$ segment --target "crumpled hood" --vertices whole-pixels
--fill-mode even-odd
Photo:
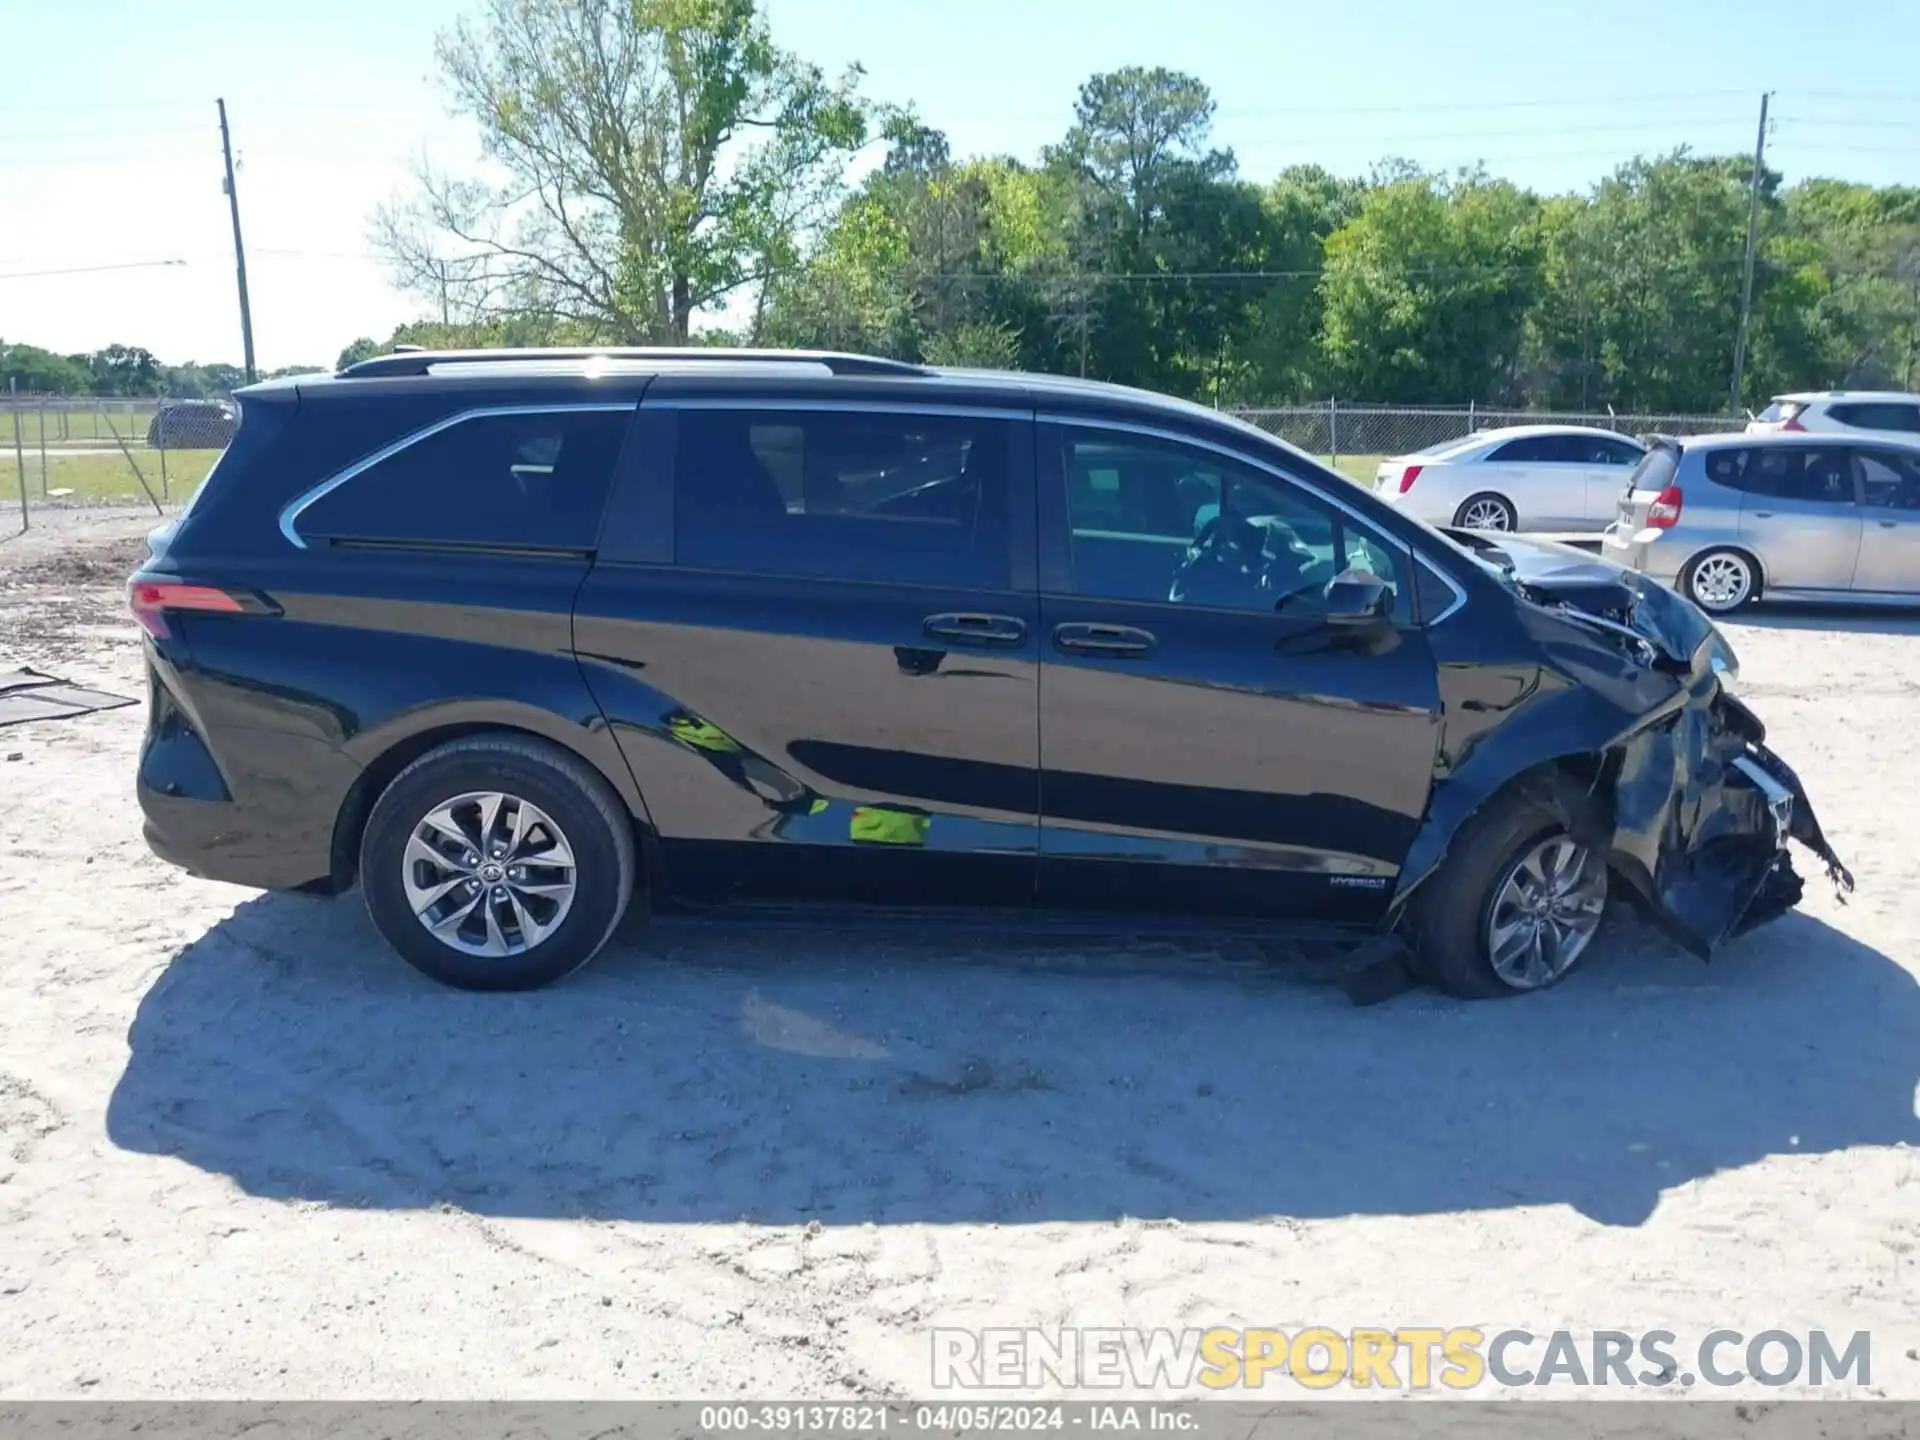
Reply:
[[[1490,562],[1510,570],[1511,578],[1540,603],[1567,605],[1584,613],[1629,627],[1651,643],[1672,663],[1687,667],[1701,644],[1717,636],[1724,655],[1720,669],[1732,669],[1732,651],[1709,618],[1690,601],[1645,576],[1573,546],[1538,538],[1448,529],[1447,535]]]

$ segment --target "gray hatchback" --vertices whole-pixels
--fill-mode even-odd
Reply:
[[[1812,602],[1920,605],[1920,445],[1809,433],[1658,438],[1632,476],[1603,542],[1603,555],[1671,585],[1709,613],[1726,614],[1764,597]]]

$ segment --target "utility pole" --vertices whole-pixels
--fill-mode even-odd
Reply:
[[[247,383],[252,384],[257,378],[246,268],[227,116],[223,97],[217,100],[225,170],[224,190],[229,200],[236,266],[240,314],[243,338],[244,368]]]
[[[1750,186],[1749,211],[1746,232],[1741,300],[1734,358],[1730,412],[1736,415],[1741,411],[1742,384],[1755,268],[1760,195],[1767,127],[1768,106],[1772,92],[1762,92],[1759,120]]]

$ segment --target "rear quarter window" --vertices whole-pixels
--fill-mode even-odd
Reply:
[[[1835,403],[1829,412],[1836,421],[1854,428],[1920,433],[1920,401],[1913,404],[1895,402]]]
[[[633,412],[631,406],[618,408],[481,411],[452,419],[365,462],[300,510],[292,525],[303,540],[578,551],[594,548],[615,461]]]

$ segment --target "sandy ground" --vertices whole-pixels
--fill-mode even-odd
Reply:
[[[1733,628],[1746,686],[1860,880],[1849,906],[1815,884],[1804,909],[1700,966],[1621,918],[1569,984],[1518,1003],[1467,1005],[1419,992],[1356,1010],[1308,964],[1227,948],[947,943],[680,925],[616,947],[574,981],[536,996],[474,997],[432,988],[385,952],[359,904],[262,895],[187,878],[147,854],[131,789],[142,708],[0,730],[0,1396],[494,1397],[927,1394],[933,1327],[1302,1325],[1672,1329],[1686,1344],[1716,1327],[1873,1332],[1871,1394],[1920,1398],[1920,987],[1920,621],[1766,614]],[[85,684],[139,694],[138,651],[119,588],[151,516],[82,514],[0,545],[0,668],[27,662]]]

